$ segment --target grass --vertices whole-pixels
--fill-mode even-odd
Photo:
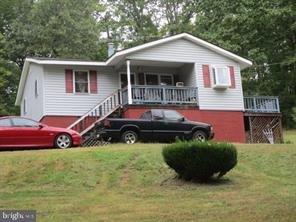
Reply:
[[[90,222],[107,221],[165,221],[228,221],[296,221],[296,146],[291,144],[275,145],[238,145],[239,164],[219,183],[205,184],[197,184],[181,181],[175,177],[175,173],[164,164],[161,154],[162,144],[145,144],[127,145],[115,144],[103,148],[95,149],[46,150],[32,151],[0,152],[0,209],[36,209],[38,216],[38,221],[86,221]]]
[[[284,131],[284,139],[285,143],[287,143],[296,144],[296,130],[286,130],[288,131]]]

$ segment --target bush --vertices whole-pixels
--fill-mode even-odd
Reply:
[[[165,162],[173,169],[178,173],[180,177],[186,180],[194,180],[205,181],[211,178],[216,174],[218,174],[216,178],[220,178],[233,168],[237,163],[237,152],[235,146],[231,144],[225,143],[218,143],[204,142],[191,141],[187,142],[178,142],[164,147],[162,152]]]

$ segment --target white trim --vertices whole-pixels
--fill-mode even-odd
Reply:
[[[131,77],[130,64],[130,60],[126,60],[127,72],[127,87],[128,91],[127,89],[128,93],[128,104],[132,104],[132,92],[131,81]]]
[[[91,94],[90,91],[90,74],[88,69],[88,71],[86,70],[72,70],[73,80],[73,94],[78,95],[87,95]],[[88,92],[86,93],[76,92],[75,77],[75,72],[86,72],[87,74],[88,88]]]
[[[49,60],[44,59],[40,60],[32,58],[27,58],[26,61],[29,62],[30,62],[43,65],[66,65],[89,66],[106,66],[106,62],[102,62],[88,61],[70,60],[53,60],[47,59]]]
[[[46,92],[45,88],[46,88],[45,84],[47,76],[47,72],[46,74],[44,68],[42,65],[42,69],[43,75],[41,88],[42,90],[42,100],[43,112],[42,117],[46,112],[46,105],[45,100],[46,96]]]

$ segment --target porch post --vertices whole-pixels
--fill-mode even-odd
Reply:
[[[128,99],[128,104],[132,104],[132,93],[131,80],[130,65],[130,60],[126,60],[127,72],[127,83]]]

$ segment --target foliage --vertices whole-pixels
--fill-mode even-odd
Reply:
[[[16,96],[19,77],[20,71],[18,67],[15,63],[10,61],[5,58],[6,53],[4,49],[5,40],[0,32],[0,116],[4,115],[8,115],[13,113],[16,114],[18,113],[18,109],[14,106],[15,96]]]
[[[162,153],[165,161],[168,165],[178,173],[180,177],[186,180],[198,180],[205,181],[211,178],[214,174],[218,174],[218,179],[224,175],[234,167],[237,163],[237,152],[235,146],[231,144],[190,141],[191,142],[179,142],[169,145],[165,146]]]
[[[296,144],[296,130],[288,130],[284,131],[284,143],[291,144]]]
[[[92,14],[96,9],[95,0],[80,1],[78,0],[44,0],[33,2],[30,0],[25,0],[20,3],[19,7],[15,9],[17,16],[11,24],[10,32],[6,33],[8,40],[9,55],[12,60],[20,63],[20,66],[26,56],[35,56],[61,58],[69,58],[94,59],[99,52],[98,48],[99,38],[99,30],[95,18]]]
[[[6,49],[2,57],[7,62],[0,62],[3,70],[7,70],[5,63],[18,64],[21,70],[25,56],[38,56],[103,60],[107,58],[106,41],[113,41],[118,47],[129,47],[170,35],[182,32],[188,32],[205,39],[237,54],[253,61],[254,65],[243,71],[243,85],[245,95],[271,95],[280,96],[280,102],[284,126],[292,128],[296,126],[296,122],[292,110],[296,105],[296,19],[295,0],[243,0],[239,1],[225,0],[218,1],[214,0],[141,0],[137,1],[123,0],[88,0],[84,1],[76,0],[0,0],[0,31],[4,38],[1,48]],[[17,88],[17,82],[12,80],[10,87]],[[14,79],[18,79],[19,72],[13,72]],[[15,100],[12,96],[8,100]],[[7,105],[15,101],[10,101]]]

